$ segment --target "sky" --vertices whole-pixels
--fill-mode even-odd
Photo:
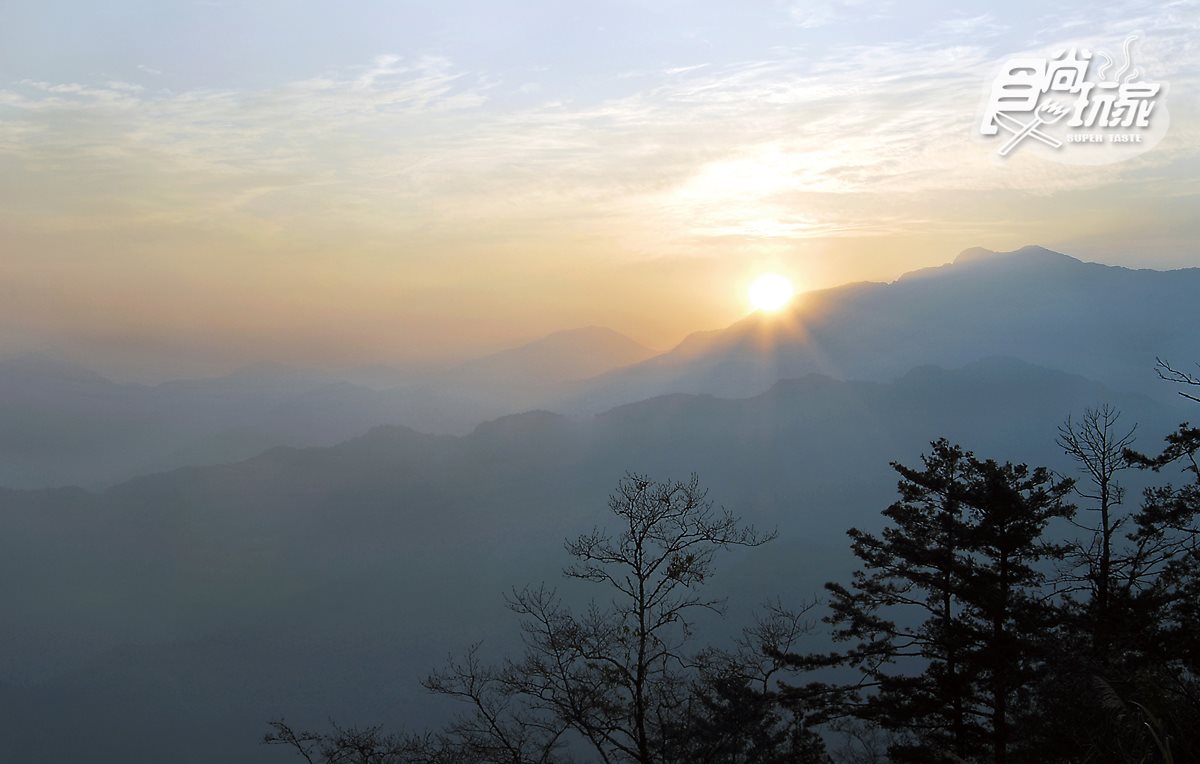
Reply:
[[[0,353],[46,350],[128,379],[218,373],[261,360],[312,366],[444,363],[576,326],[605,325],[664,350],[692,331],[723,327],[747,313],[746,286],[764,270],[785,274],[802,291],[862,280],[889,281],[908,271],[945,262],[972,245],[1004,251],[1035,242],[1084,259],[1134,267],[1200,267],[1200,143],[1196,90],[1200,77],[1200,2],[994,3],[625,0],[621,2],[415,2],[283,0],[2,0],[0,30]],[[1168,84],[1169,130],[1161,142],[1132,160],[1100,166],[1063,164],[1028,150],[1002,160],[976,134],[982,98],[1001,63],[1023,53],[1043,56],[1074,44],[1115,49],[1136,31],[1143,77]]]

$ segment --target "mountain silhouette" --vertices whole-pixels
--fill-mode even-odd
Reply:
[[[553,333],[533,342],[458,365],[449,374],[462,378],[476,378],[495,384],[551,385],[590,378],[606,372],[635,364],[656,355],[654,351],[618,332],[604,327],[591,326]]]
[[[451,649],[483,638],[488,649],[503,652],[517,635],[500,596],[512,586],[554,579],[565,560],[561,539],[604,521],[604,499],[624,470],[639,469],[664,478],[697,471],[715,499],[764,528],[778,527],[781,538],[761,550],[733,554],[713,584],[734,603],[734,622],[745,621],[753,604],[774,595],[804,599],[850,566],[843,531],[852,524],[871,528],[895,492],[890,460],[913,461],[932,438],[945,435],[987,455],[1068,467],[1053,438],[1064,416],[1105,400],[1121,406],[1150,443],[1174,426],[1178,411],[1144,396],[1116,392],[1092,380],[1007,358],[987,358],[956,370],[923,365],[890,382],[849,382],[814,374],[777,383],[760,395],[738,399],[672,393],[580,419],[542,411],[502,417],[461,436],[423,434],[407,427],[385,426],[329,448],[276,447],[241,463],[179,469],[132,480],[99,493],[70,489],[0,492],[0,597],[6,604],[6,648],[0,659],[0,715],[9,730],[0,737],[0,758],[22,760],[245,762],[264,760],[256,741],[262,720],[284,711],[296,723],[320,723],[328,716],[415,728],[442,720],[447,709],[425,697],[415,681]]]
[[[1200,268],[1171,271],[1134,270],[1085,262],[1033,245],[1009,253],[970,248],[949,264],[910,273],[891,283],[859,283],[805,294],[783,315],[754,314],[722,330],[696,333],[661,355],[610,329],[591,327],[559,332],[527,344],[444,369],[314,371],[264,363],[223,377],[145,385],[117,383],[66,362],[34,355],[0,360],[0,485],[28,488],[77,484],[98,489],[136,475],[182,466],[240,461],[275,445],[331,445],[382,424],[401,424],[432,433],[465,434],[486,420],[539,407],[578,417],[669,393],[706,393],[733,398],[761,393],[777,382],[816,373],[837,379],[889,381],[924,363],[958,367],[991,356],[1003,356],[1081,374],[1112,387],[1174,402],[1174,395],[1152,374],[1156,356],[1188,360],[1196,355],[1187,312],[1200,288]]]
[[[732,554],[713,587],[731,599],[733,622],[746,622],[754,603],[775,596],[804,599],[849,570],[846,527],[876,528],[895,491],[891,460],[913,463],[933,438],[945,436],[989,457],[1071,468],[1053,439],[1063,418],[1106,401],[1121,408],[1149,449],[1183,417],[1172,388],[1154,376],[1155,356],[1190,361],[1197,357],[1189,312],[1200,289],[1200,269],[1160,272],[1091,264],[1037,246],[1009,252],[967,249],[951,263],[907,274],[890,284],[854,284],[805,294],[783,315],[753,315],[721,330],[696,333],[659,356],[609,329],[577,329],[443,370],[371,370],[373,385],[357,374],[260,365],[222,377],[147,385],[119,383],[50,356],[0,358],[0,598],[6,605],[4,648],[0,653],[0,760],[258,762],[271,755],[256,745],[264,720],[283,712],[299,726],[320,725],[329,716],[412,729],[444,721],[448,709],[424,696],[416,681],[452,649],[484,638],[486,649],[503,655],[517,638],[501,596],[513,586],[558,579],[564,538],[603,522],[605,498],[623,472],[634,469],[662,478],[698,473],[716,501],[781,536],[763,549]],[[567,584],[562,596],[581,604],[585,593]]]
[[[0,485],[25,488],[72,485],[100,488],[138,475],[184,466],[240,461],[277,445],[331,445],[383,424],[406,424],[426,431],[465,434],[482,421],[539,406],[559,384],[636,363],[654,352],[610,329],[588,327],[553,334],[528,344],[439,371],[407,370],[374,376],[391,381],[385,390],[345,380],[359,376],[353,372],[308,370],[279,364],[257,364],[220,377],[171,381],[153,385],[117,383],[97,373],[51,356],[30,354],[0,359]]]
[[[862,283],[802,294],[790,311],[776,315],[754,314],[722,330],[694,334],[666,353],[626,369],[613,371],[580,385],[559,406],[566,411],[596,411],[670,392],[710,393],[727,396],[757,394],[779,380],[816,372],[841,379],[888,380],[919,364],[958,366],[990,356],[1007,356],[1084,375],[1119,389],[1136,391],[1166,399],[1172,392],[1157,382],[1153,370],[1156,357],[1191,359],[1196,353],[1187,310],[1200,290],[1200,268],[1169,271],[1138,270],[1088,263],[1035,245],[1008,252],[969,248],[949,264],[908,273],[892,283]]]

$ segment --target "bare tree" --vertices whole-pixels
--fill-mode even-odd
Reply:
[[[823,743],[803,723],[799,713],[782,710],[769,686],[798,639],[812,627],[804,617],[814,603],[795,614],[774,605],[747,631],[732,651],[692,649],[694,616],[702,612],[723,614],[724,601],[703,594],[718,550],[759,545],[774,537],[742,524],[731,512],[714,506],[694,475],[687,481],[655,481],[643,475],[627,473],[607,502],[616,523],[614,531],[595,529],[565,543],[574,562],[564,570],[565,577],[605,586],[608,601],[593,601],[580,613],[566,606],[557,592],[544,585],[513,591],[507,605],[522,618],[523,655],[491,666],[482,662],[478,643],[422,681],[427,690],[461,701],[467,709],[440,733],[399,738],[382,734],[378,727],[345,729],[334,725],[331,733],[296,732],[283,721],[273,722],[265,743],[290,747],[311,764],[432,764],[463,762],[474,764],[563,764],[585,749],[601,762],[825,762]]]
[[[1090,596],[1085,601],[1071,603],[1059,631],[1067,640],[1060,644],[1054,677],[1042,687],[1049,723],[1043,737],[1066,755],[1117,760],[1165,760],[1188,749],[1200,717],[1200,655],[1194,637],[1200,625],[1200,468],[1200,430],[1185,422],[1165,437],[1165,447],[1156,455],[1141,454],[1132,447],[1133,431],[1118,426],[1116,411],[1106,407],[1088,412],[1077,427],[1069,421],[1061,429],[1059,442],[1089,478],[1079,490],[1100,518],[1090,537],[1077,546],[1075,560],[1084,573],[1076,579]],[[1117,473],[1127,466],[1159,471],[1178,466],[1193,479],[1182,485],[1158,485],[1144,489],[1139,508],[1121,512],[1122,493],[1116,482]],[[1160,377],[1186,386],[1200,386],[1200,380],[1159,360]],[[1072,647],[1089,643],[1092,650],[1075,652]]]
[[[479,643],[470,647],[462,658],[452,658],[444,668],[423,680],[422,685],[432,692],[454,698],[467,704],[471,711],[455,719],[445,731],[444,740],[453,741],[459,760],[484,763],[543,764],[558,761],[564,734],[570,727],[562,717],[534,704],[527,703],[521,692],[522,683],[510,666],[498,669],[484,665],[478,657]]]
[[[1090,538],[1076,541],[1067,560],[1076,570],[1083,569],[1082,582],[1077,574],[1067,573],[1064,577],[1088,588],[1092,609],[1092,639],[1094,651],[1102,655],[1106,649],[1112,606],[1112,591],[1114,587],[1114,543],[1119,532],[1129,519],[1129,515],[1116,516],[1117,509],[1123,503],[1125,492],[1117,479],[1118,473],[1131,466],[1125,455],[1135,440],[1136,425],[1127,429],[1120,426],[1120,412],[1107,403],[1097,408],[1086,409],[1079,423],[1069,417],[1059,428],[1057,443],[1077,464],[1087,479],[1073,483],[1077,495],[1088,502],[1083,509],[1096,515],[1096,524],[1083,524],[1072,518],[1071,523],[1090,533]]]
[[[695,612],[723,612],[723,601],[705,595],[701,587],[712,576],[714,553],[733,546],[758,546],[773,536],[743,525],[730,511],[715,508],[694,475],[687,481],[657,482],[640,474],[627,474],[609,499],[608,507],[618,526],[615,532],[597,528],[565,544],[575,562],[563,570],[566,577],[604,585],[612,598],[606,603],[593,602],[581,613],[572,612],[554,591],[543,586],[514,591],[508,605],[523,618],[524,655],[490,675],[476,664],[458,662],[467,671],[436,674],[425,684],[428,688],[467,700],[474,707],[458,729],[492,737],[500,748],[529,751],[529,741],[536,740],[540,751],[551,751],[567,729],[577,733],[603,762],[652,762],[669,760],[669,730],[682,728],[680,718],[686,711],[697,657],[688,653]],[[502,690],[503,700],[463,689],[489,681]]]

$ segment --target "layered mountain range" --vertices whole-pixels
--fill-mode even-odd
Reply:
[[[0,492],[0,601],[5,604],[0,661],[0,759],[22,761],[286,762],[288,755],[256,745],[267,719],[283,714],[302,726],[329,718],[416,728],[442,721],[449,709],[431,701],[416,682],[452,650],[482,639],[488,652],[502,653],[518,636],[501,596],[514,585],[558,580],[564,538],[604,522],[605,496],[628,469],[663,478],[698,473],[714,499],[761,527],[780,530],[776,542],[725,558],[713,586],[730,597],[732,623],[772,596],[799,603],[848,571],[847,527],[876,527],[895,490],[889,461],[915,462],[931,439],[946,436],[986,456],[1072,469],[1054,440],[1063,418],[1104,402],[1118,406],[1147,451],[1196,409],[1154,374],[1156,355],[1185,364],[1200,358],[1190,314],[1200,290],[1200,271],[1135,271],[1087,263],[1037,247],[1007,253],[968,250],[950,265],[910,274],[890,284],[858,284],[804,295],[786,315],[750,317],[721,331],[698,333],[661,355],[605,329],[580,330],[451,369],[416,373],[376,369],[338,375],[264,366],[223,378],[149,386],[117,384],[80,368],[31,357],[0,363],[0,444],[8,487]],[[566,587],[569,601],[584,603],[589,591]],[[1129,475],[1130,497],[1136,497],[1139,475]]]
[[[533,343],[445,369],[376,368],[316,371],[264,364],[223,377],[145,385],[116,383],[86,369],[38,355],[0,359],[0,485],[28,488],[73,485],[101,488],[137,475],[181,466],[235,462],[277,445],[332,445],[378,425],[396,424],[435,434],[465,434],[488,419],[541,407],[571,416],[587,415],[659,395],[685,392],[737,397],[761,393],[778,381],[817,372],[838,379],[888,381],[922,363],[956,367],[985,357],[1005,356],[1086,376],[1116,388],[1170,401],[1173,395],[1153,374],[1156,356],[1188,363],[1197,354],[1188,309],[1200,292],[1200,268],[1161,272],[1090,264],[1037,246],[1004,253],[970,248],[949,265],[910,273],[891,283],[865,283],[806,293],[784,314],[754,314],[724,329],[694,333],[661,355],[612,330],[594,327],[556,333]]]

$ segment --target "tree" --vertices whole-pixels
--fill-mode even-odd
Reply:
[[[511,667],[493,668],[480,661],[477,642],[461,658],[452,657],[440,671],[424,679],[422,685],[432,692],[454,698],[468,705],[470,711],[456,718],[438,737],[439,749],[453,751],[456,761],[484,764],[550,764],[559,760],[569,722],[534,704],[526,704],[521,696],[519,678],[514,676]],[[579,703],[586,703],[588,699],[580,696]]]
[[[1115,690],[1127,706],[1136,708],[1144,749],[1163,751],[1163,760],[1200,761],[1200,666],[1200,649],[1196,636],[1200,631],[1200,438],[1200,429],[1184,423],[1166,437],[1166,445],[1158,456],[1149,456],[1130,450],[1126,454],[1131,463],[1156,472],[1177,464],[1191,478],[1182,486],[1167,484],[1145,490],[1142,507],[1135,518],[1136,530],[1129,535],[1132,564],[1144,583],[1138,599],[1142,608],[1133,616],[1145,624],[1152,624],[1148,636],[1128,650],[1143,668],[1132,676],[1126,686]]]
[[[694,707],[700,656],[687,650],[693,635],[693,614],[703,611],[722,613],[722,601],[703,595],[703,586],[712,575],[715,552],[735,546],[756,546],[771,538],[743,525],[730,511],[715,509],[694,475],[689,481],[656,482],[641,474],[625,475],[607,505],[618,526],[616,533],[597,528],[565,544],[575,562],[563,570],[566,577],[606,586],[612,599],[606,604],[593,603],[581,614],[572,613],[556,592],[543,586],[515,591],[508,604],[523,620],[524,655],[501,668],[498,679],[522,716],[522,729],[535,724],[545,736],[573,730],[602,761],[660,762],[677,760],[686,747],[678,735],[688,728],[686,713]],[[475,678],[469,674],[449,682],[444,673],[432,676],[425,685],[435,691],[467,697],[457,690]],[[503,729],[502,725],[482,718],[487,712],[475,703],[473,729]]]
[[[1200,761],[1200,641],[1196,636],[1200,631],[1200,429],[1185,422],[1166,438],[1166,445],[1158,455],[1152,457],[1129,450],[1126,455],[1134,464],[1157,472],[1177,464],[1189,478],[1183,486],[1167,485],[1146,491],[1135,540],[1139,547],[1147,549],[1147,565],[1159,570],[1156,592],[1162,609],[1160,623],[1162,671],[1151,704],[1137,704],[1138,711],[1147,719],[1145,726],[1166,761]],[[1178,393],[1192,402],[1200,402],[1200,396],[1188,391],[1200,389],[1200,377],[1176,368],[1164,360],[1158,358],[1159,376],[1184,388]]]
[[[991,760],[998,764],[1009,761],[1011,748],[1025,761],[1039,761],[1038,751],[1015,744],[1014,727],[1029,720],[1018,712],[1028,708],[1032,691],[1051,657],[1044,638],[1062,612],[1047,601],[1045,560],[1061,559],[1066,547],[1047,541],[1043,534],[1051,520],[1070,518],[1076,509],[1064,500],[1072,489],[1072,480],[1056,480],[1049,469],[974,461],[976,471],[968,485],[964,501],[970,508],[969,545],[973,562],[962,595],[972,652],[967,660],[973,684],[982,685],[990,736]]]
[[[1052,657],[1035,691],[1036,713],[1023,733],[1040,748],[1046,761],[1072,761],[1084,751],[1096,761],[1126,761],[1130,755],[1129,732],[1107,718],[1113,689],[1138,670],[1133,647],[1154,630],[1154,613],[1145,613],[1146,570],[1137,564],[1126,535],[1136,526],[1136,512],[1124,509],[1125,492],[1117,476],[1131,466],[1125,454],[1134,441],[1135,427],[1121,427],[1119,411],[1108,405],[1085,410],[1079,420],[1069,417],[1059,428],[1057,443],[1076,464],[1081,477],[1074,487],[1084,518],[1070,519],[1080,535],[1070,541],[1054,586],[1060,598],[1062,618],[1043,633]]]
[[[806,615],[818,605],[815,598],[798,611],[789,610],[778,603],[771,605],[742,635],[732,650],[707,649],[696,660],[699,673],[693,683],[686,708],[681,718],[682,727],[665,737],[677,741],[669,759],[674,761],[719,764],[789,764],[826,761],[824,743],[808,724],[802,709],[785,707],[779,700],[778,677],[789,670],[786,657],[814,627]]]
[[[1142,507],[1135,518],[1136,530],[1130,534],[1132,566],[1151,582],[1144,587],[1160,609],[1157,619],[1164,630],[1160,636],[1170,645],[1162,658],[1178,660],[1193,679],[1200,673],[1200,650],[1196,646],[1195,634],[1200,627],[1200,429],[1185,422],[1165,438],[1166,445],[1158,455],[1149,456],[1127,448],[1125,458],[1139,467],[1157,472],[1178,465],[1189,478],[1183,485],[1165,484],[1144,491]]]
[[[554,764],[586,751],[601,762],[749,764],[814,764],[827,761],[821,739],[805,723],[803,714],[781,707],[772,681],[783,667],[782,658],[811,627],[804,615],[815,603],[794,614],[777,604],[748,629],[732,649],[693,648],[696,614],[723,613],[723,602],[704,593],[718,550],[761,545],[775,534],[761,534],[724,509],[716,509],[694,475],[687,481],[655,481],[643,475],[627,474],[607,502],[616,530],[594,529],[565,544],[574,562],[563,571],[567,578],[603,586],[607,598],[575,613],[556,591],[544,585],[513,591],[508,606],[520,616],[524,653],[492,667],[481,661],[477,644],[423,681],[428,690],[463,702],[467,710],[440,733],[419,737],[391,737],[374,728],[319,734],[297,732],[277,721],[266,742],[290,746],[313,764],[345,761],[366,764],[440,764],[443,760],[476,764]]]
[[[827,583],[835,640],[858,640],[858,644],[840,659],[859,669],[867,681],[861,686],[876,690],[861,700],[857,694],[851,695],[852,713],[897,733],[918,735],[917,747],[952,751],[963,757],[977,744],[981,731],[971,712],[970,689],[961,670],[966,648],[958,593],[968,572],[962,499],[964,484],[971,456],[943,439],[932,444],[932,452],[923,458],[924,470],[914,470],[894,462],[893,467],[902,476],[898,486],[901,498],[882,513],[893,523],[880,537],[851,528],[852,551],[864,564],[864,569],[855,572],[850,587]],[[892,672],[893,664],[913,659],[928,662],[924,673]],[[900,620],[894,617],[897,609],[917,610],[920,615]],[[903,759],[911,745],[896,744],[896,755]]]
[[[862,680],[842,687],[830,716],[849,715],[880,726],[894,735],[889,751],[893,760],[926,762],[977,759],[986,752],[990,761],[1005,762],[1012,747],[1013,701],[1026,695],[1042,663],[1041,646],[1033,635],[1054,617],[1043,598],[1044,572],[1040,563],[1062,551],[1042,538],[1051,519],[1069,517],[1074,509],[1063,501],[1072,483],[1054,479],[1048,470],[982,460],[943,439],[934,443],[920,470],[892,464],[900,475],[899,500],[883,512],[890,523],[879,536],[851,528],[852,550],[862,563],[849,585],[827,584],[835,640],[854,643],[850,649],[827,657],[826,663],[854,666]],[[798,694],[804,697],[823,689],[812,685]],[[801,658],[799,664],[809,666],[820,662]]]
[[[1079,616],[1088,626],[1088,651],[1094,661],[1105,664],[1111,659],[1109,648],[1120,609],[1114,606],[1113,597],[1122,590],[1120,579],[1128,573],[1126,559],[1113,560],[1119,532],[1131,518],[1117,513],[1126,492],[1117,479],[1118,473],[1131,466],[1124,453],[1133,445],[1136,426],[1126,429],[1119,426],[1120,412],[1106,404],[1098,408],[1086,410],[1078,423],[1069,418],[1059,428],[1058,444],[1077,464],[1085,479],[1075,483],[1075,493],[1085,502],[1084,511],[1096,514],[1095,522],[1089,525],[1073,521],[1088,536],[1073,544],[1067,556],[1069,567],[1063,574],[1064,593],[1070,596],[1081,587],[1087,595]]]
[[[1195,481],[1182,487],[1163,485],[1145,489],[1140,507],[1134,511],[1120,509],[1124,494],[1116,480],[1118,472],[1133,466],[1156,470],[1178,463],[1196,479],[1196,454],[1200,447],[1200,432],[1185,424],[1169,436],[1161,455],[1147,456],[1132,450],[1133,431],[1116,426],[1119,414],[1108,406],[1086,412],[1078,426],[1069,421],[1060,429],[1059,443],[1076,461],[1085,477],[1077,491],[1097,517],[1095,524],[1078,524],[1087,535],[1073,543],[1059,589],[1065,597],[1065,617],[1053,634],[1055,659],[1036,692],[1040,723],[1028,732],[1038,740],[1046,761],[1122,762],[1184,760],[1185,742],[1200,722],[1194,636],[1200,626],[1196,603],[1200,601],[1196,519],[1200,504]],[[1167,377],[1170,366],[1160,361],[1160,373]]]

